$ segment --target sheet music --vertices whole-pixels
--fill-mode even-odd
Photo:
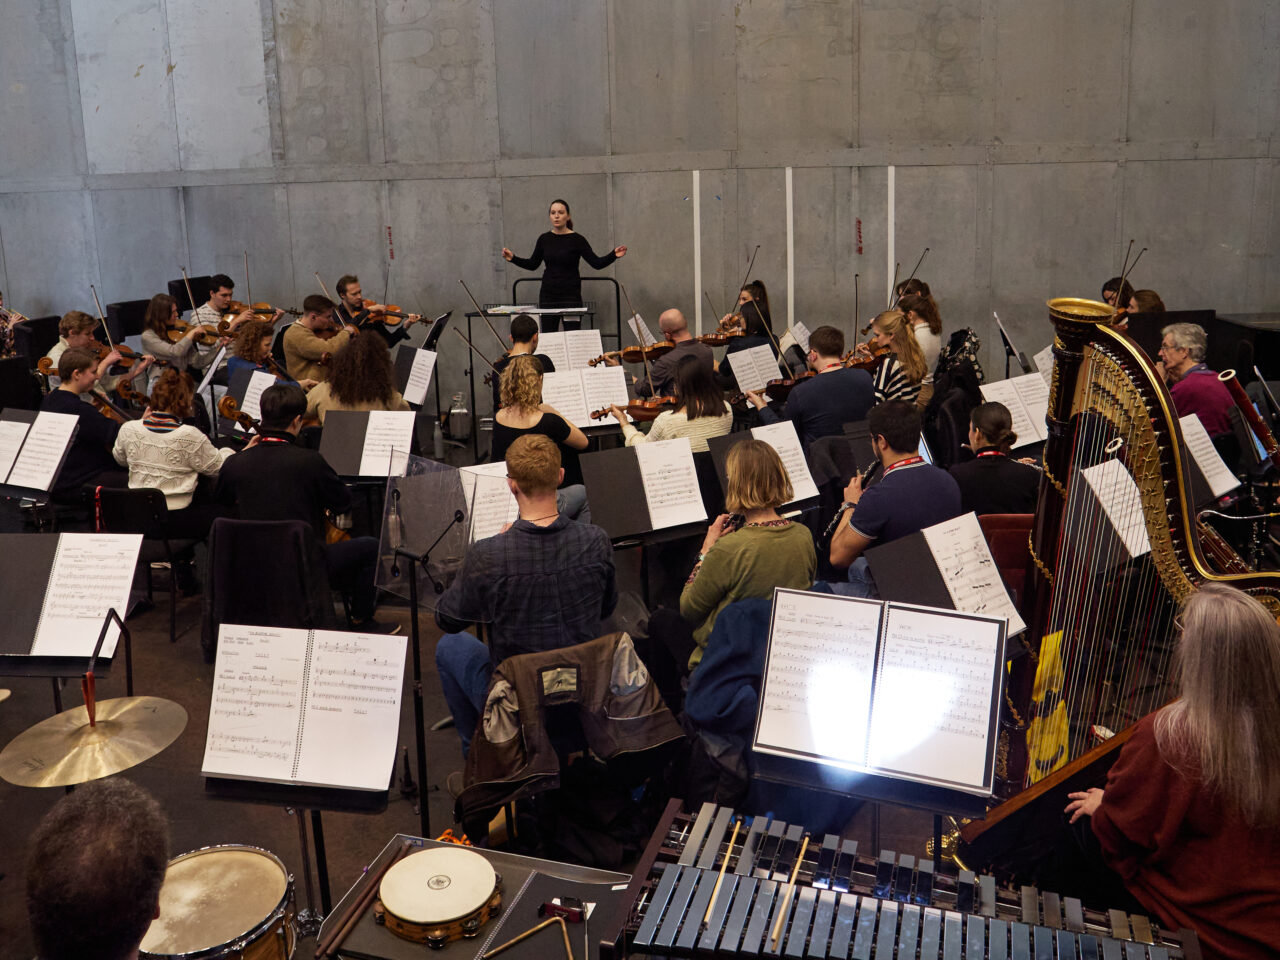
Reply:
[[[602,356],[604,352],[600,331],[594,328],[566,331],[563,334],[567,359],[567,368],[572,369],[590,369],[589,361]]]
[[[657,342],[656,338],[641,316],[636,312],[632,317],[628,318],[627,322],[635,340],[645,346],[649,346]]]
[[[956,610],[969,613],[1001,617],[1007,621],[1010,636],[1025,630],[1025,624],[1016,609],[1001,578],[975,513],[971,512],[954,519],[925,528],[921,531],[937,564]]]
[[[301,783],[372,790],[387,789],[396,759],[407,637],[315,630],[310,663],[310,677],[302,720],[301,748],[294,780]]]
[[[755,749],[787,755],[797,754],[834,761],[843,766],[862,767],[866,759],[868,725],[882,603],[799,591],[776,590],[766,669],[762,691]]]
[[[263,371],[256,370],[252,373],[246,388],[244,399],[239,408],[255,421],[261,421],[260,398],[265,390],[276,383],[277,379],[273,374]],[[237,422],[236,429],[244,429]]]
[[[748,349],[726,354],[740,390],[745,391],[754,391],[763,390],[769,380],[782,378],[779,365],[769,345],[760,345]]]
[[[654,530],[707,520],[707,516],[700,491],[689,438],[679,438],[671,440],[638,444],[635,448],[652,526]]]
[[[1009,409],[1012,417],[1012,427],[1018,438],[1014,448],[1045,440],[1047,436],[1046,424],[1049,395],[1048,386],[1040,373],[1032,373],[1004,380],[981,384],[980,388],[985,402],[1000,402]]]
[[[1053,344],[1051,343],[1033,357],[1033,361],[1037,369],[1045,381],[1046,385],[1051,384],[1054,360],[1053,353]]]
[[[601,366],[580,371],[585,401],[588,412],[592,412],[608,407],[611,403],[625,409],[629,400],[625,373],[622,367],[611,367]],[[589,426],[611,421],[593,421],[588,418],[586,422],[578,426]]]
[[[55,561],[50,573],[38,628],[30,651],[31,655],[90,657],[105,618],[113,607],[122,620],[126,615],[135,566],[143,537],[139,534],[93,534],[65,533],[60,535]],[[105,658],[113,656],[119,635],[119,626],[111,623],[99,654]]]
[[[489,463],[460,468],[459,477],[462,484],[469,511],[469,542],[475,542],[498,534],[506,524],[514,522],[519,516],[519,505],[506,482],[507,474],[505,461]]]
[[[1215,498],[1221,497],[1240,486],[1240,481],[1225,464],[1198,416],[1191,414],[1179,419],[1186,446]]]
[[[413,350],[412,364],[407,379],[403,395],[408,402],[421,406],[425,404],[437,356],[436,352],[429,350],[408,348]]]
[[[10,472],[15,462],[24,439],[30,427],[28,423],[20,421],[0,420],[0,482],[6,482]]]
[[[552,331],[539,333],[535,355],[541,354],[547,356],[554,365],[556,372],[565,372],[571,369],[565,333]]]
[[[359,476],[404,476],[411,445],[416,414],[411,411],[369,411],[359,472]]]
[[[309,636],[307,630],[222,624],[220,628],[202,774],[206,775],[282,781],[290,780],[298,748],[297,730],[302,699]]]
[[[1114,458],[1081,471],[1131,557],[1138,557],[1151,551],[1138,487],[1122,461]]]
[[[948,781],[982,792],[991,745],[989,741],[996,671],[1002,668],[999,622],[970,619],[924,609],[888,603],[871,715],[867,765],[924,779]]]
[[[996,321],[998,327],[1010,349],[1014,352],[1016,362],[1019,352],[1011,337],[1008,332],[1004,327],[997,313],[993,310],[993,317]]]
[[[197,395],[201,394],[207,390],[212,379],[220,368],[222,364],[228,349],[228,345],[223,345],[218,350],[208,367],[204,376],[195,391]]]
[[[570,423],[580,427],[593,424],[589,415],[591,411],[587,404],[582,375],[583,371],[558,370],[543,375],[542,384],[542,394],[543,402],[551,406]],[[618,370],[621,374],[621,368],[606,368]]]
[[[8,483],[12,485],[46,491],[53,485],[59,467],[80,420],[76,415],[40,411],[27,433],[25,440],[9,474]]]
[[[809,469],[793,421],[783,420],[778,423],[754,427],[751,432],[754,437],[767,443],[777,451],[781,459],[793,486],[794,502],[818,497],[818,491]]]
[[[785,353],[792,342],[805,354],[809,353],[810,332],[801,321],[795,321],[779,341],[779,348]]]

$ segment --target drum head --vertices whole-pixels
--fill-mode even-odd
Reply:
[[[482,855],[459,847],[424,850],[406,857],[394,865],[385,875],[380,886],[380,897],[385,908],[391,913],[407,922],[427,925],[445,923],[464,917],[480,909],[493,894],[497,881],[494,869]]]
[[[160,916],[154,920],[140,946],[145,953],[162,955],[185,954],[220,946],[251,932],[269,918],[285,898],[288,885],[287,871],[276,857],[266,851],[244,846],[223,846],[187,853],[170,861],[160,893]]]

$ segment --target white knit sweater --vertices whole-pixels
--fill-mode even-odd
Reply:
[[[139,419],[122,424],[113,449],[113,454],[117,462],[128,467],[130,488],[155,488],[164,492],[169,510],[179,510],[190,506],[199,475],[217,476],[222,464],[234,452],[228,448],[219,450],[195,426],[183,425],[170,432],[158,433],[147,429]]]

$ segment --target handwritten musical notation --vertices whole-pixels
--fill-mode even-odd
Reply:
[[[10,471],[6,482],[12,485],[48,491],[52,484],[68,445],[78,424],[78,418],[72,415],[41,411],[28,431]]]
[[[403,392],[404,397],[410,402],[422,406],[425,402],[437,357],[434,351],[422,349],[415,349]]]
[[[141,535],[123,534],[62,534],[46,591],[40,623],[30,651],[33,655],[90,657],[108,611],[113,608],[123,617],[127,609],[136,560],[142,539]],[[113,657],[120,629],[114,623],[109,627],[100,656]]]
[[[671,440],[638,444],[635,449],[652,527],[656,530],[707,519],[699,488],[690,442],[687,437]]]
[[[1025,630],[1025,626],[1003,583],[976,515],[972,512],[925,529],[922,532],[949,592],[955,609],[963,612],[1004,618],[1009,626],[1008,633],[1012,635]]]
[[[793,488],[793,502],[818,497],[818,491],[808,467],[804,452],[792,421],[784,420],[778,423],[754,427],[752,431],[752,436],[767,443],[775,449],[783,463]]]
[[[359,470],[360,476],[403,476],[409,454],[416,415],[411,411],[373,411],[368,413],[368,418]]]

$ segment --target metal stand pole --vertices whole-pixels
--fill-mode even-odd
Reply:
[[[305,908],[299,911],[296,920],[300,937],[315,936],[320,928],[323,917],[315,911],[314,891],[312,880],[310,850],[304,813],[301,809],[289,807],[287,813],[297,818],[306,904]]]
[[[419,605],[417,568],[420,561],[419,556],[397,549],[396,555],[410,560],[412,564],[409,569],[409,581],[411,616],[411,646],[412,656],[416,759],[419,788],[418,798],[421,836],[430,840],[431,836],[429,821],[428,790],[424,736],[425,725],[419,629]]]
[[[326,917],[332,910],[332,905],[321,811],[313,808],[310,812],[316,857],[317,873],[320,889],[322,912]]]

